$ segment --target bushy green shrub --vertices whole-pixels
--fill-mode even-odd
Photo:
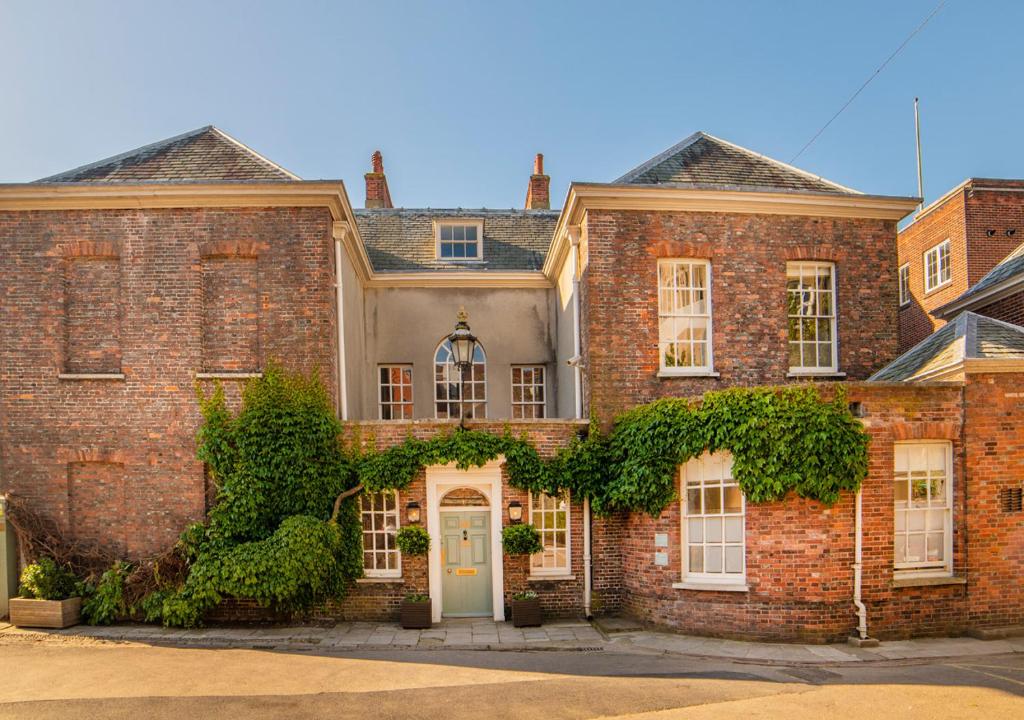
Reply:
[[[533,525],[524,523],[504,527],[502,531],[502,544],[505,554],[512,555],[531,555],[543,550],[539,532]]]
[[[81,594],[81,584],[69,569],[55,562],[52,558],[42,557],[36,562],[28,565],[24,568],[20,577],[20,597],[46,600],[63,600]]]
[[[418,525],[411,525],[400,528],[396,535],[396,544],[403,555],[408,556],[417,556],[426,555],[429,551],[431,539],[428,531],[424,528]]]
[[[125,584],[130,568],[129,564],[118,561],[112,567],[103,573],[98,584],[87,593],[82,606],[82,617],[89,625],[109,625],[119,618],[130,614],[125,601]]]

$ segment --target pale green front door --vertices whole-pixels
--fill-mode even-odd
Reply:
[[[488,616],[492,615],[492,592],[490,536],[489,527],[490,513],[486,511],[441,512],[442,537],[441,552],[442,576],[442,615],[455,617]]]

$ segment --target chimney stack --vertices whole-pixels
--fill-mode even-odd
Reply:
[[[389,208],[393,207],[383,166],[382,153],[378,150],[372,154],[372,171],[365,174],[366,191],[365,196],[365,208]]]
[[[550,177],[544,174],[543,161],[543,154],[539,153],[535,156],[533,172],[529,182],[525,205],[526,209],[550,209],[550,198],[549,193]]]

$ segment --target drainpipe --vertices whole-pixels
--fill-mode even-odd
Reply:
[[[345,345],[344,338],[344,317],[342,267],[342,241],[350,229],[347,222],[334,222],[335,270],[336,307],[337,315],[337,344],[338,360],[339,416],[342,421],[348,421],[347,387]]]
[[[854,593],[853,602],[857,610],[858,620],[857,630],[862,641],[868,638],[867,619],[867,609],[861,598],[862,588],[862,507],[862,489],[857,490],[855,505],[855,562],[853,566],[854,574]]]
[[[567,231],[571,247],[571,256],[573,279],[573,318],[574,388],[575,419],[583,419],[582,376],[580,321],[580,230],[579,226],[569,226]],[[592,618],[591,606],[592,600],[592,549],[591,526],[591,508],[589,498],[584,498],[583,504],[584,576],[584,613],[588,620]]]

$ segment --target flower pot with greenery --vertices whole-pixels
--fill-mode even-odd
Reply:
[[[403,600],[400,606],[400,625],[406,629],[429,629],[432,624],[432,606],[429,596],[418,593],[409,593]],[[420,556],[425,555],[429,552],[430,544],[430,535],[423,527],[416,525],[410,525],[400,529],[396,535],[396,543],[403,556]]]
[[[51,559],[44,557],[37,562],[26,566],[20,578],[20,598],[11,598],[9,609],[11,623],[18,627],[64,628],[79,623],[81,618],[81,585],[71,572]]]
[[[509,555],[520,555],[527,556],[540,552],[543,548],[539,533],[532,524],[517,524],[505,527],[502,532],[502,542],[504,552]],[[524,590],[515,593],[512,597],[511,606],[512,623],[514,627],[538,626],[542,624],[542,613],[539,597],[534,591]]]

